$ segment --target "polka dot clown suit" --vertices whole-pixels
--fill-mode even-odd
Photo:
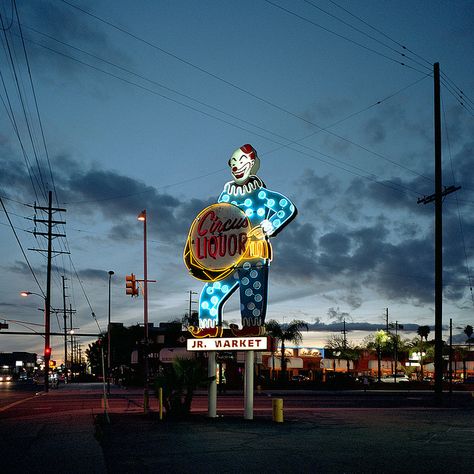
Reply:
[[[232,294],[239,288],[242,329],[230,326],[236,335],[253,335],[264,334],[264,326],[267,303],[268,273],[272,253],[269,238],[274,236],[296,216],[297,211],[293,203],[286,197],[279,193],[267,189],[262,181],[256,174],[259,167],[259,159],[254,148],[247,144],[236,150],[228,161],[234,179],[224,185],[224,189],[218,199],[218,203],[230,203],[240,208],[248,218],[253,241],[257,243],[255,250],[240,261],[233,273],[218,281],[206,283],[200,295],[199,304],[199,331],[203,336],[211,335],[212,329],[221,327],[223,306]]]

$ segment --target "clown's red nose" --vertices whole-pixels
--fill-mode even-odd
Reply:
[[[234,166],[232,169],[232,171],[237,171],[237,167]]]

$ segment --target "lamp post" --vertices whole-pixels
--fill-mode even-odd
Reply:
[[[50,339],[50,331],[48,321],[49,312],[47,310],[47,306],[46,297],[43,295],[38,293],[27,291],[21,291],[20,294],[23,298],[32,295],[38,296],[44,300],[44,307],[45,329],[45,334],[44,355],[43,353],[44,361],[44,391],[49,393],[49,363],[51,354]]]
[[[144,413],[148,413],[149,403],[149,372],[148,349],[148,286],[147,263],[147,219],[146,210],[143,210],[138,216],[138,220],[143,222],[144,236],[144,283],[143,287],[144,301],[144,336],[145,340],[144,347]]]
[[[108,342],[107,349],[107,392],[110,396],[110,385],[111,363],[111,278],[113,274],[114,276],[114,271],[109,271],[108,274],[109,275],[108,282],[108,324],[107,331],[108,339],[107,337]]]

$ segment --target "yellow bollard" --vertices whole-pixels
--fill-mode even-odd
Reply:
[[[283,418],[283,399],[272,399],[272,407],[273,421],[281,423],[284,421]]]

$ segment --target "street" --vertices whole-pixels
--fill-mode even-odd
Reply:
[[[143,413],[143,392],[139,389],[129,390],[112,387],[108,410],[110,425],[104,418],[103,388],[101,384],[71,384],[45,394],[26,390],[0,390],[0,424],[2,472],[44,472],[53,468],[61,472],[242,472],[383,472],[470,472],[474,461],[472,449],[474,431],[472,427],[473,401],[471,393],[456,394],[456,398],[446,402],[443,407],[436,407],[432,393],[386,392],[288,392],[255,394],[253,420],[243,420],[243,396],[238,392],[218,396],[218,419],[206,419],[207,398],[204,392],[196,394],[190,420],[176,422],[158,420],[156,397],[151,400],[152,413],[146,417]],[[284,399],[284,423],[272,422],[272,399],[277,397]]]

